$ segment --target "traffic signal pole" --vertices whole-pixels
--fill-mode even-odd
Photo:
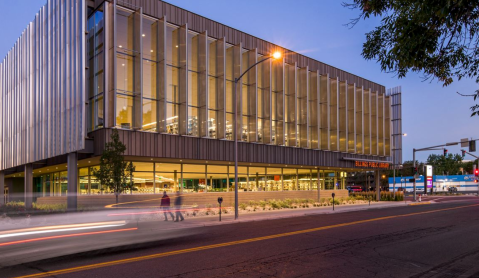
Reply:
[[[440,149],[445,149],[441,147],[456,145],[457,145],[461,142],[450,142],[452,143],[448,143],[441,145],[434,146],[418,149],[413,148],[413,168],[416,169],[416,164],[415,153],[421,151],[442,150]],[[417,200],[416,191],[416,175],[414,177],[413,186],[414,198],[414,202],[418,201]],[[418,173],[416,174],[418,175],[420,174]]]
[[[413,193],[414,198],[413,199],[415,203],[417,201],[416,196],[416,173],[414,173],[413,180],[414,178],[413,185]],[[413,169],[416,169],[416,161],[415,156],[416,150],[417,149],[413,148]]]

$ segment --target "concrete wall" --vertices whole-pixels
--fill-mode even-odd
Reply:
[[[251,201],[278,199],[293,199],[297,198],[306,199],[312,199],[318,202],[318,191],[285,191],[281,192],[239,192],[239,203]],[[218,197],[223,197],[223,206],[233,206],[234,202],[234,192],[224,192],[220,193],[195,193],[183,194],[183,204],[188,206],[196,204],[200,206],[204,206],[208,204],[216,205]],[[119,203],[130,203],[121,205],[118,207],[132,207],[159,206],[161,194],[150,194],[146,195],[119,195]],[[78,196],[78,206],[96,208],[100,208],[108,205],[115,204],[115,195],[98,195],[94,196]],[[36,199],[38,204],[66,204],[66,197],[40,197]],[[320,193],[320,198],[331,198],[331,193],[335,193],[337,198],[348,197],[348,190],[322,190]],[[170,193],[171,203],[173,206],[175,193]]]

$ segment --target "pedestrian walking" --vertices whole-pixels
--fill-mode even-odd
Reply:
[[[174,216],[170,209],[170,198],[167,194],[165,190],[161,199],[160,206],[161,210],[163,210],[164,216],[165,217],[164,221],[168,221],[167,216],[168,212],[171,216],[172,220],[174,220]]]
[[[177,191],[175,201],[175,210],[176,218],[175,222],[182,221],[184,220],[184,218],[181,212],[182,198],[182,197],[179,192],[180,191]],[[180,219],[182,220],[179,220]]]

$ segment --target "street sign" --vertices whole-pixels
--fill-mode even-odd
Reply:
[[[473,141],[469,141],[469,152],[475,152],[476,150],[476,141],[472,140]]]
[[[465,139],[461,139],[461,147],[468,147],[469,145],[469,139],[467,138],[463,138]]]

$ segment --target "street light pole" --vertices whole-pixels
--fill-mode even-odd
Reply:
[[[237,84],[246,73],[257,65],[272,58],[277,59],[281,57],[281,53],[275,52],[274,54],[263,59],[257,62],[251,66],[238,77],[234,79],[234,123],[233,127],[234,131],[234,149],[235,171],[235,220],[239,218],[238,205],[239,207],[238,200],[238,186],[239,188],[238,179],[238,140],[237,136],[238,130],[237,104]]]

